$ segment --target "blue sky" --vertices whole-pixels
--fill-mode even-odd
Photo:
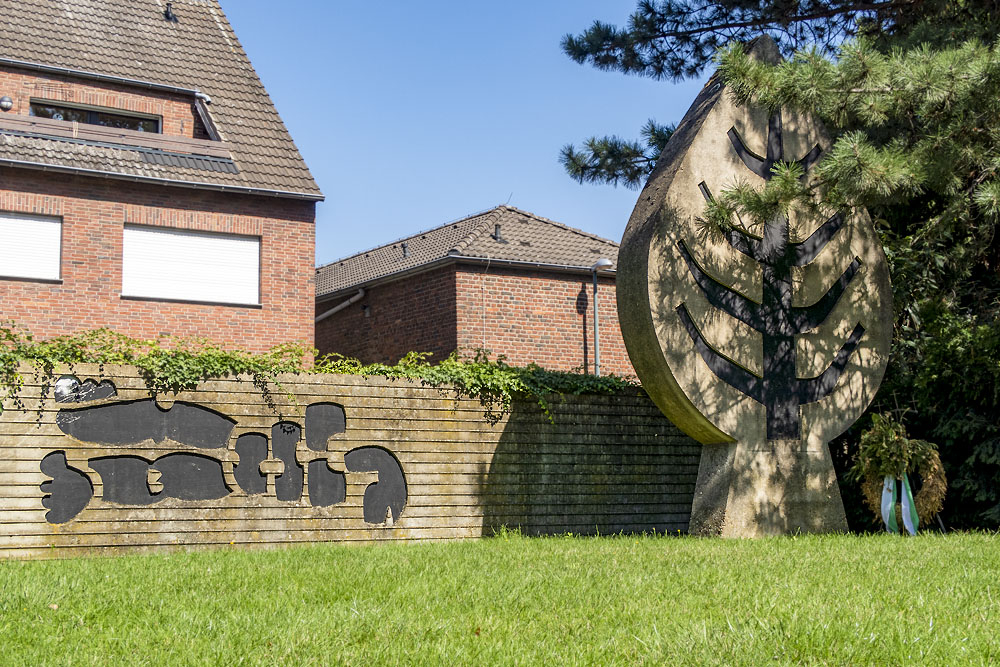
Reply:
[[[635,6],[634,0],[572,0],[489,2],[409,2],[220,0],[224,10],[327,199],[317,209],[317,265],[510,201],[510,205],[619,241],[638,194],[633,190],[575,183],[558,162],[559,148],[598,133],[637,138],[640,127],[650,116],[661,122],[677,122],[700,89],[700,80],[675,84],[602,71],[570,61],[558,47],[563,34],[580,32],[597,19],[622,25]]]

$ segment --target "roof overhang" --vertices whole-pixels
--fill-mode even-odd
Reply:
[[[145,176],[109,171],[88,169],[55,164],[0,158],[0,166],[31,169],[41,171],[101,177],[132,182],[225,192],[288,198],[316,202],[322,201],[326,198],[321,194],[315,194],[227,185],[215,183],[189,181]]]
[[[478,257],[457,254],[451,254],[407,270],[385,275],[365,282],[360,282],[317,296],[315,301],[319,303],[342,298],[356,292],[361,288],[368,289],[384,284],[393,282],[441,267],[453,264],[473,265],[487,267],[495,266],[507,268],[591,276],[593,272],[590,266],[583,266]],[[615,277],[617,272],[613,269],[597,271],[598,275],[604,277]]]

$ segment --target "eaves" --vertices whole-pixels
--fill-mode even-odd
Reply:
[[[315,202],[324,201],[325,197],[321,194],[306,193],[212,183],[144,176],[103,170],[98,170],[54,164],[0,158],[0,166],[31,169],[49,172],[103,177],[112,179],[151,184],[245,194],[262,195],[311,201]]]
[[[385,275],[366,281],[356,283],[316,297],[317,303],[340,299],[350,295],[360,289],[369,289],[377,286],[394,282],[452,264],[474,265],[487,267],[491,266],[577,275],[592,275],[591,266],[570,265],[468,256],[457,254],[448,255],[424,264],[402,271]],[[606,277],[615,277],[616,270],[601,270],[598,275]]]

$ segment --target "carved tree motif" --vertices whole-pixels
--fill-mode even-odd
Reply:
[[[763,286],[761,304],[749,299],[706,273],[699,265],[683,241],[678,242],[679,250],[698,286],[711,304],[759,332],[763,339],[763,375],[758,376],[716,352],[705,340],[682,302],[676,310],[701,357],[717,377],[766,407],[767,439],[799,439],[801,435],[799,407],[803,404],[818,401],[831,393],[866,330],[859,322],[827,369],[817,377],[805,379],[796,378],[796,336],[816,328],[825,321],[861,267],[861,259],[857,256],[818,302],[806,307],[793,307],[792,302],[792,267],[802,267],[812,262],[845,223],[839,212],[831,217],[802,243],[789,242],[789,219],[779,214],[764,225],[762,239],[736,229],[725,232],[727,244],[759,264],[762,270]],[[728,133],[732,146],[745,166],[758,176],[770,181],[774,165],[783,159],[781,112],[776,112],[769,117],[766,157],[761,157],[749,150],[734,127]],[[818,145],[797,161],[806,172],[815,163],[822,151]],[[706,199],[712,196],[705,184],[698,185]]]

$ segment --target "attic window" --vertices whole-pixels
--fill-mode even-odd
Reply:
[[[160,133],[160,119],[154,116],[138,115],[121,113],[117,110],[107,110],[95,108],[78,107],[33,100],[30,104],[30,116],[58,120],[75,121],[81,123],[151,133]]]

